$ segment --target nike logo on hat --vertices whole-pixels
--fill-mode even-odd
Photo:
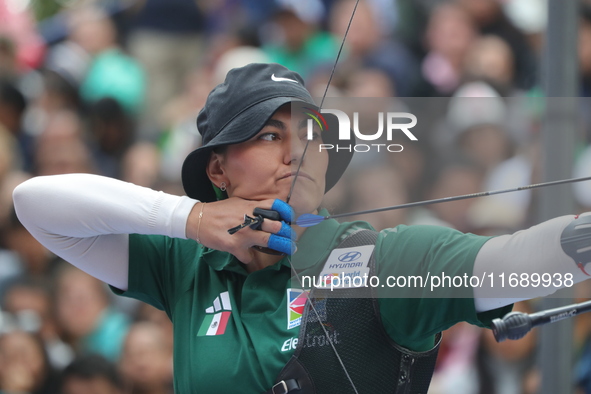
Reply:
[[[292,79],[277,77],[276,78],[274,74],[272,74],[271,78],[272,80],[277,82],[282,81],[287,81],[291,82],[298,83],[298,81]]]

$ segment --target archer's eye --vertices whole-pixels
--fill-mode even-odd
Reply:
[[[314,131],[312,134],[312,140],[315,140],[316,141],[321,139],[321,136],[319,132]]]
[[[273,133],[269,132],[270,133],[264,133],[260,135],[259,135],[258,139],[264,140],[271,141],[277,140],[279,137],[277,133]]]
[[[322,137],[319,131],[313,130],[312,129],[311,136],[308,136],[308,131],[303,130],[299,133],[299,137],[301,141],[305,142],[310,141],[320,142],[322,141]]]

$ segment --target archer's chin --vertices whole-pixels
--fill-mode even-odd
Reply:
[[[315,213],[320,205],[324,194],[317,191],[305,190],[302,188],[300,189],[294,189],[289,203],[295,211],[296,215],[300,215],[306,213]]]

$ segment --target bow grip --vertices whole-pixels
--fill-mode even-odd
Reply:
[[[277,221],[281,221],[281,215],[277,211],[260,208],[256,207],[253,211],[253,215],[256,217]],[[252,247],[256,249],[267,254],[274,255],[284,255],[284,253],[266,247],[254,246]],[[262,227],[262,219],[256,224],[250,227],[255,230],[258,230]]]
[[[591,262],[591,215],[577,216],[562,232],[560,241],[563,251],[574,260],[577,265],[585,274],[589,275],[584,269],[586,264]]]
[[[277,221],[281,221],[281,217],[279,213],[277,211],[264,209],[260,208],[255,208],[253,211],[253,215],[258,218],[265,219],[273,220]],[[262,225],[262,220],[259,221],[259,222],[250,226],[252,229],[256,230],[260,230],[260,229]]]
[[[281,216],[278,211],[259,208],[255,208],[253,212],[253,215],[257,216],[261,216],[265,219],[268,219],[277,221],[281,221]]]

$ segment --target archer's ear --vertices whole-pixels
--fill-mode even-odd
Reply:
[[[220,153],[212,152],[207,166],[206,168],[206,172],[210,180],[218,187],[224,182],[227,186],[229,183],[224,171],[223,161],[223,157]]]

